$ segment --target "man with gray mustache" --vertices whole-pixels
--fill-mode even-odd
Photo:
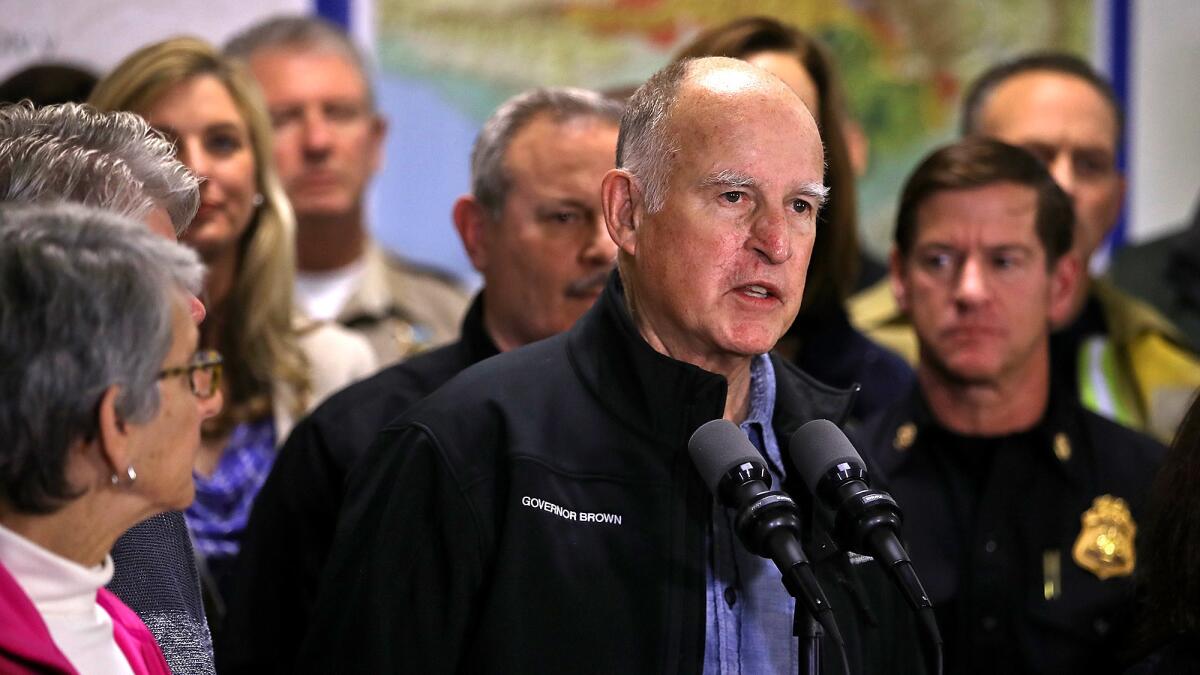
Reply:
[[[535,89],[507,100],[484,125],[472,153],[472,193],[456,200],[452,216],[467,254],[486,282],[464,318],[460,341],[390,368],[331,397],[293,430],[260,494],[245,534],[223,640],[216,648],[220,673],[291,671],[311,616],[317,585],[332,542],[346,473],[371,443],[378,429],[462,370],[480,360],[565,331],[596,301],[615,263],[616,247],[607,233],[601,209],[600,185],[614,158],[622,106],[595,93],[577,89]]]

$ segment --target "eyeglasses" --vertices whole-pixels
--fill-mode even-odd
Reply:
[[[195,353],[187,365],[169,368],[159,371],[158,380],[183,374],[187,375],[190,387],[193,394],[202,399],[210,398],[217,392],[221,379],[223,360],[220,354],[214,350],[203,350]]]

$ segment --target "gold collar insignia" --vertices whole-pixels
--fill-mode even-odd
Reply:
[[[1081,515],[1081,530],[1072,550],[1073,560],[1082,568],[1091,572],[1102,580],[1114,577],[1127,576],[1134,571],[1136,560],[1134,541],[1137,529],[1127,504],[1123,499],[1109,495],[1096,497],[1091,507]]]

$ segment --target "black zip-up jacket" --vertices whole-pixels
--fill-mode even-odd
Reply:
[[[726,379],[657,353],[640,337],[627,312],[620,282],[615,274],[598,303],[567,333],[488,360],[465,371],[385,429],[349,478],[347,497],[300,664],[306,672],[439,673],[700,673],[704,654],[706,538],[712,499],[689,459],[686,441],[697,427],[724,414]],[[921,672],[919,650],[905,606],[873,563],[853,565],[815,525],[809,532],[808,553],[835,611],[854,673]],[[773,424],[781,440],[808,419],[844,417],[853,394],[827,388],[775,357],[778,390]],[[826,646],[823,673],[842,673],[837,651]],[[807,490],[796,480],[785,485],[811,514]]]

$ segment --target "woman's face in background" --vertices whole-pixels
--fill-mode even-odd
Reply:
[[[213,75],[198,75],[171,87],[143,114],[149,122],[175,142],[178,159],[203,179],[200,188],[201,203],[196,216],[183,236],[183,241],[195,248],[206,262],[232,253],[249,224],[255,208],[256,182],[256,161],[248,127],[224,84]]]

